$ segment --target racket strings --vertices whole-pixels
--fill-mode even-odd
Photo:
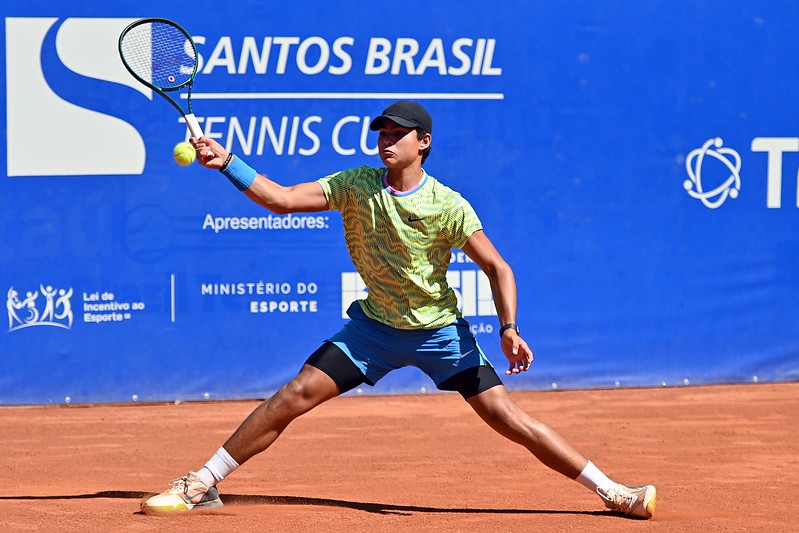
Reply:
[[[134,73],[147,82],[164,90],[173,90],[179,88],[191,80],[195,71],[197,60],[196,52],[188,36],[179,29],[169,24],[152,22],[134,27],[123,37],[120,48],[123,59]]]

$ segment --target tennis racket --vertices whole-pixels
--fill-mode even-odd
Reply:
[[[182,115],[192,136],[198,138],[203,136],[203,132],[192,111],[191,94],[198,65],[198,56],[195,45],[190,35],[178,23],[162,18],[146,18],[135,21],[126,27],[120,34],[118,48],[122,62],[135,79],[159,94],[172,104]],[[187,87],[186,110],[167,94]]]

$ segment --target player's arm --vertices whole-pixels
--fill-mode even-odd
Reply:
[[[283,186],[256,172],[240,159],[238,160],[216,141],[207,137],[191,140],[197,152],[198,161],[207,168],[221,170],[241,190],[252,200],[262,206],[278,214],[297,212],[314,212],[327,210],[329,206],[321,185],[315,182],[308,182],[290,186]]]
[[[281,186],[262,175],[258,174],[254,182],[244,193],[255,202],[275,213],[280,214],[299,212],[314,212],[328,210],[329,206],[321,185],[316,182],[307,182],[287,187]]]
[[[515,279],[512,269],[502,257],[481,229],[472,234],[462,249],[481,269],[488,277],[499,319],[500,325],[516,323],[517,292]],[[516,333],[515,329],[506,329],[503,333],[501,339],[502,350],[511,364],[505,374],[517,373],[528,370],[533,359],[533,353],[523,338]]]

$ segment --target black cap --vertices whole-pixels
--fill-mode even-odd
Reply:
[[[432,118],[426,109],[416,102],[412,101],[402,100],[392,104],[385,109],[382,114],[371,121],[370,128],[373,132],[380,128],[383,119],[388,119],[403,127],[416,128],[418,127],[429,133],[432,133]]]

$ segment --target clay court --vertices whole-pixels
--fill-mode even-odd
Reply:
[[[303,531],[452,531],[463,532],[508,531],[799,531],[794,515],[799,489],[795,477],[799,469],[799,383],[650,389],[511,393],[523,407],[557,428],[614,478],[629,483],[652,483],[658,486],[658,504],[654,521],[632,520],[609,514],[586,489],[547,470],[522,449],[491,432],[456,394],[337,398],[296,421],[268,452],[253,459],[219,486],[225,506],[219,511],[168,516],[146,516],[138,511],[141,499],[166,487],[168,481],[202,464],[257,403],[248,401],[118,406],[10,407],[0,408],[0,433],[5,450],[0,463],[0,530],[5,531]]]

